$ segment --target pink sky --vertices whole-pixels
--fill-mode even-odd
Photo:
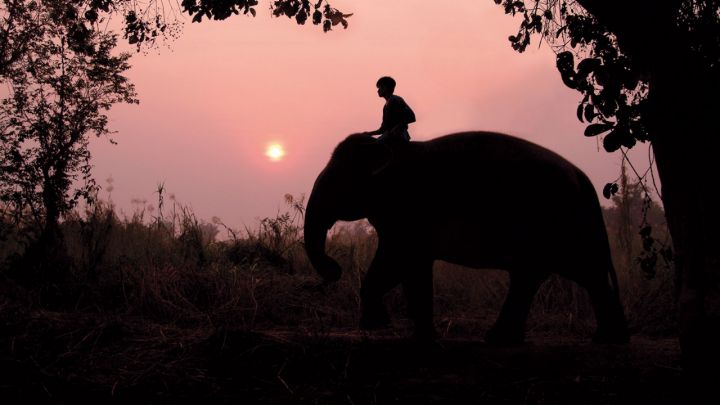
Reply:
[[[599,192],[605,182],[614,180],[619,172],[620,156],[599,151],[595,140],[582,137],[584,126],[574,115],[580,95],[562,85],[553,54],[547,46],[532,46],[522,55],[512,50],[506,37],[516,32],[519,21],[508,16],[490,0],[458,0],[439,8],[436,2],[409,0],[333,1],[335,7],[355,14],[349,19],[350,27],[325,34],[316,25],[299,26],[284,18],[270,18],[269,2],[261,2],[256,18],[235,17],[222,22],[191,23],[187,17],[183,35],[166,48],[134,56],[129,77],[135,82],[141,102],[139,106],[117,106],[110,115],[118,146],[101,139],[93,141],[95,175],[102,186],[110,175],[114,179],[113,202],[126,213],[132,212],[131,199],[145,199],[154,204],[154,190],[160,181],[183,204],[189,204],[198,217],[209,221],[215,215],[233,228],[254,227],[259,219],[284,210],[283,195],[309,195],[313,182],[337,143],[350,133],[378,129],[383,102],[376,94],[375,83],[380,76],[391,75],[399,82],[396,92],[410,104],[419,119],[409,129],[414,140],[423,140],[462,130],[493,130],[522,137],[560,153],[589,174]],[[271,162],[264,154],[266,145],[273,141],[284,144],[287,154],[281,162]],[[646,168],[647,149],[643,144],[637,152],[636,165]]]

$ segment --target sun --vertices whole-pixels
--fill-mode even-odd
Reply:
[[[267,147],[265,154],[271,161],[276,162],[282,160],[286,153],[282,145],[278,143],[270,143]]]

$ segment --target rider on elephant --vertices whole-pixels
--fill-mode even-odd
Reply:
[[[374,131],[365,132],[366,135],[381,135],[378,139],[394,144],[406,144],[410,139],[408,131],[408,124],[416,121],[415,114],[405,101],[401,97],[394,94],[396,83],[394,79],[385,75],[379,79],[376,84],[379,97],[385,98],[386,102],[383,108],[383,117],[381,127]]]

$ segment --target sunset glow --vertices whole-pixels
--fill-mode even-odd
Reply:
[[[384,100],[377,95],[376,81],[385,74],[397,79],[396,93],[414,109],[418,120],[408,128],[413,141],[423,141],[454,132],[470,130],[498,131],[528,139],[563,155],[589,175],[598,190],[617,176],[620,159],[602,152],[602,146],[582,135],[586,125],[578,120],[575,114],[581,95],[564,85],[555,65],[555,54],[546,46],[531,46],[522,55],[513,50],[506,37],[517,32],[520,22],[508,16],[493,1],[459,0],[450,7],[438,7],[436,2],[410,0],[332,1],[333,6],[353,14],[347,31],[338,25],[326,33],[313,24],[299,25],[292,19],[271,17],[266,1],[256,17],[234,16],[226,20],[186,24],[181,37],[172,43],[172,51],[162,48],[133,56],[131,77],[141,100],[141,105],[116,105],[109,116],[118,145],[110,144],[105,137],[91,139],[95,179],[114,178],[112,198],[118,207],[132,213],[132,199],[151,199],[157,183],[162,182],[185,203],[191,203],[201,218],[217,217],[236,228],[276,214],[285,194],[308,195],[337,144],[349,134],[374,130],[381,125]],[[136,52],[121,38],[122,51]],[[172,153],[157,153],[166,149],[172,144]],[[108,198],[107,189],[100,196]]]
[[[282,160],[286,153],[282,145],[278,143],[273,143],[268,145],[265,154],[271,161],[276,162]]]

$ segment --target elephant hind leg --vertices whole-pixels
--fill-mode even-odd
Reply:
[[[433,261],[429,259],[423,259],[415,258],[408,261],[409,265],[405,270],[402,283],[405,296],[407,301],[409,314],[414,324],[414,338],[421,340],[436,339],[436,332],[434,324],[433,308],[434,304],[433,281]]]
[[[616,291],[612,288],[608,279],[608,273],[606,269],[599,269],[580,276],[572,277],[576,282],[587,290],[592,304],[596,319],[597,327],[596,331],[593,337],[593,341],[600,343],[626,343],[630,340],[623,308]]]
[[[540,286],[547,278],[549,274],[545,273],[532,274],[515,272],[510,272],[510,287],[500,314],[495,324],[487,333],[485,337],[485,341],[490,344],[497,345],[516,345],[524,342],[525,334],[525,325],[531,305],[534,299],[536,293]]]
[[[596,318],[597,328],[592,341],[599,343],[627,343],[629,340],[629,333],[627,326],[623,308],[616,294],[608,285],[603,286],[594,286],[587,288],[589,294],[591,299]]]

